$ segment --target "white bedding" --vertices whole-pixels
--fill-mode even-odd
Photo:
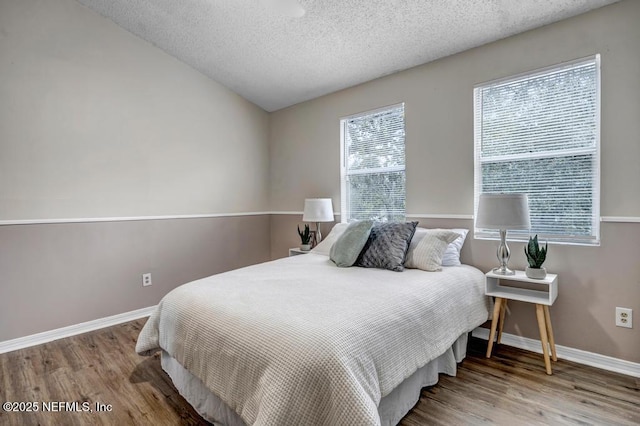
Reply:
[[[465,358],[468,336],[466,332],[455,341],[452,347],[407,378],[390,393],[382,398],[378,407],[378,411],[382,426],[396,426],[419,400],[422,388],[434,385],[439,382],[439,374],[456,375],[457,365]],[[179,393],[202,417],[216,426],[246,426],[245,422],[198,379],[165,352],[161,352],[161,367],[168,374]]]
[[[199,379],[248,424],[269,425],[306,424],[331,424],[368,425],[380,423],[377,406],[381,399],[419,368],[440,355],[462,334],[471,330],[487,320],[490,301],[484,296],[482,272],[469,266],[452,267],[433,273],[416,270],[406,270],[400,273],[377,269],[338,268],[324,255],[308,254],[265,263],[213,276],[181,286],[165,296],[141,332],[136,348],[137,353],[150,354],[161,348]]]

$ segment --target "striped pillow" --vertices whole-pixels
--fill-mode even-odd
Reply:
[[[438,271],[442,270],[442,257],[448,245],[458,238],[460,234],[451,230],[439,229],[428,229],[424,234],[424,236],[415,246],[411,245],[406,258],[405,267],[410,268],[419,269],[427,271]]]

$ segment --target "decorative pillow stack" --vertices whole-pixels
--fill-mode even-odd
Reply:
[[[433,229],[417,228],[417,222],[400,222],[382,223],[368,220],[336,224],[327,237],[311,251],[319,254],[328,255],[337,266],[344,267],[356,266],[387,269],[394,271],[401,271],[405,268],[419,269],[427,271],[441,271],[443,266],[459,266],[461,249],[468,233],[468,229]]]
[[[387,269],[400,272],[404,270],[404,265],[411,240],[415,232],[418,222],[392,222],[390,223],[376,223],[371,229],[370,235],[355,264],[356,266]]]
[[[425,229],[419,228],[415,236],[411,242],[407,255],[405,266],[408,268],[413,268],[428,271],[441,271],[443,263],[443,256],[449,245],[461,237],[461,234],[452,230],[440,229]],[[457,260],[459,265],[459,253]],[[457,250],[454,246],[453,251]]]

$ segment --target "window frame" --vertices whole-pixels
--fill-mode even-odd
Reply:
[[[594,159],[594,169],[592,175],[592,231],[591,236],[582,236],[566,234],[562,235],[543,234],[532,228],[526,233],[515,231],[508,232],[508,241],[527,241],[530,234],[538,234],[540,238],[553,244],[599,246],[601,238],[600,232],[601,174],[601,63],[600,54],[594,54],[588,56],[485,82],[474,85],[473,100],[474,128],[474,219],[477,214],[479,196],[482,191],[482,159],[481,155],[482,137],[482,125],[481,98],[477,93],[485,88],[535,78],[552,73],[570,69],[585,64],[594,64],[596,77],[595,98],[595,148],[572,148],[537,154],[513,154],[503,156],[500,161],[532,160],[546,158],[559,158],[582,153],[592,154]],[[499,235],[498,231],[481,230],[476,228],[474,220],[474,239],[499,240]]]
[[[405,178],[405,205],[404,216],[406,219],[406,124],[406,118],[405,101],[396,103],[369,110],[363,111],[340,118],[340,214],[342,223],[347,223],[349,214],[347,198],[347,176],[354,175],[370,174],[374,172],[394,172],[403,171]],[[368,115],[372,115],[381,112],[392,110],[401,107],[403,110],[403,125],[405,136],[405,159],[404,166],[383,167],[375,169],[366,169],[366,171],[356,171],[352,173],[348,173],[346,161],[347,160],[346,149],[346,140],[347,132],[346,128],[348,121],[357,118]]]

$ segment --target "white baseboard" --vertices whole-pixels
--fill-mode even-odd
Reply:
[[[152,313],[156,306],[144,308],[111,316],[56,329],[6,341],[0,342],[0,354],[25,348],[80,334],[123,323],[148,316]]]
[[[635,377],[640,377],[640,363],[636,363],[607,356],[555,344],[558,358],[594,367]],[[507,345],[542,354],[542,346],[539,340],[532,339],[507,333],[502,333],[501,344]],[[476,328],[471,335],[488,341],[490,330],[485,328]]]

